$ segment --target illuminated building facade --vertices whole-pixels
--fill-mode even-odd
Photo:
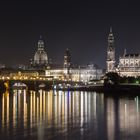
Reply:
[[[124,50],[124,54],[120,57],[119,58],[119,62],[117,66],[115,66],[115,53],[114,42],[114,38],[111,27],[110,30],[110,32],[108,37],[108,41],[107,56],[107,68],[106,72],[119,72],[117,73],[121,76],[131,76],[135,77],[140,76],[140,54],[130,54],[126,53],[126,50]]]
[[[102,69],[100,69],[95,65],[91,64],[84,66],[74,66],[71,61],[71,54],[69,49],[66,49],[66,51],[64,55],[64,58],[63,67],[59,66],[61,67],[51,67],[50,69],[46,69],[45,74],[47,76],[52,76],[57,79],[67,80],[81,82],[90,82],[88,81],[96,79],[100,80],[103,75],[103,73]]]
[[[106,60],[107,66],[107,72],[114,72],[115,70],[115,52],[114,41],[114,37],[112,32],[112,28],[110,28],[110,32],[108,37],[108,41],[107,56],[107,62]]]
[[[37,77],[39,76],[39,73],[36,71],[30,71],[24,70],[26,71],[17,71],[9,73],[10,78],[11,77],[15,77],[13,76],[18,77],[27,77],[29,76],[32,77],[30,76]]]
[[[67,80],[81,82],[89,82],[91,80],[95,80],[93,79],[99,80],[103,76],[103,72],[101,68],[100,70],[96,65],[91,64],[84,66],[74,66],[71,61],[71,54],[69,49],[66,49],[66,51],[64,55],[64,57],[63,68],[62,66],[56,67],[51,67],[50,69],[46,69],[45,71],[45,75],[48,76],[52,76],[57,79]]]
[[[65,80],[64,79],[73,81],[82,82],[89,82],[91,80],[97,80],[101,79],[101,78],[103,75],[103,73],[102,69],[96,68],[93,64],[92,66],[90,65],[87,66],[71,68],[67,77],[67,73],[66,75],[65,70],[63,68],[59,69],[48,69],[45,71],[45,75],[48,76],[52,76],[57,79],[61,79]]]
[[[103,73],[102,69],[100,69],[96,66],[92,64],[90,64],[86,66],[79,66],[79,68],[74,68],[70,70],[71,78],[73,81],[90,82],[88,81],[92,80],[97,80],[101,79],[101,78],[103,74]]]
[[[123,76],[133,76],[135,77],[140,76],[140,54],[127,54],[125,50],[123,56],[120,57],[119,60],[118,70],[120,75]]]
[[[36,52],[35,53],[33,61],[31,61],[31,66],[37,68],[46,68],[44,67],[48,66],[48,57],[46,52],[45,51],[44,43],[42,39],[41,38],[40,36],[40,40],[38,42],[38,48]]]

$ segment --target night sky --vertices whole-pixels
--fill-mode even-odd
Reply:
[[[36,2],[32,1],[25,2],[5,2],[0,4],[0,63],[3,63],[7,65],[22,64],[27,64],[31,58],[33,58],[34,54],[37,49],[37,43],[41,34],[45,44],[45,49],[49,57],[55,62],[62,64],[63,62],[63,57],[66,47],[70,49],[72,56],[72,62],[76,64],[86,64],[92,62],[98,64],[101,68],[105,68],[106,62],[107,39],[109,31],[109,27],[112,26],[115,39],[115,44],[117,56],[122,55],[125,47],[129,53],[140,53],[140,3],[129,2],[125,0],[119,0],[115,2],[106,0],[104,1],[84,0],[75,1],[69,0],[46,0],[46,2],[42,2],[40,1]]]

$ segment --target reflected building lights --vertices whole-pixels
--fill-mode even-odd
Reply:
[[[139,97],[137,95],[136,100],[136,105],[137,113],[139,113]]]
[[[114,131],[115,127],[114,129],[115,125],[115,119],[114,112],[115,114],[114,109],[114,103],[112,98],[108,98],[107,101],[107,131],[109,140],[114,140],[114,137],[115,133]]]
[[[4,118],[5,111],[4,102],[5,101],[4,98],[4,94],[2,94],[2,128],[4,128],[4,120],[5,116]]]
[[[0,96],[0,106],[2,111],[0,113],[0,121],[1,125],[0,132],[12,136],[16,135],[18,131],[22,131],[22,133],[25,137],[33,135],[37,130],[37,138],[43,139],[43,135],[46,135],[46,139],[51,139],[55,134],[55,136],[63,134],[65,137],[69,133],[73,135],[76,129],[76,133],[82,135],[82,136],[87,134],[87,131],[92,134],[95,135],[95,139],[101,137],[99,133],[106,133],[107,131],[106,138],[109,140],[113,140],[117,137],[121,136],[126,137],[135,133],[139,133],[140,124],[139,105],[139,96],[132,99],[124,98],[115,99],[112,97],[107,97],[102,94],[98,94],[94,92],[79,92],[73,91],[69,92],[57,91],[45,91],[41,90],[37,91],[15,90],[11,93],[5,93]],[[118,130],[122,133],[117,136],[116,133]],[[99,131],[100,129],[103,129],[99,132]]]
[[[80,116],[81,120],[80,118],[80,125],[81,129],[80,130],[82,136],[83,134],[83,129],[82,129],[84,121],[84,106],[83,108],[84,102],[84,96],[82,91],[81,93],[81,97],[80,95],[81,99],[81,105],[80,103],[81,107],[80,106],[81,109],[80,114],[81,112]]]
[[[96,119],[96,103],[97,105],[96,100],[96,93],[92,96],[94,96],[93,99],[94,106],[93,107],[94,111],[93,109],[94,115],[94,119]]]

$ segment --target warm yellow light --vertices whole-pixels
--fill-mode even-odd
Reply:
[[[10,78],[11,77],[7,77],[8,81]]]

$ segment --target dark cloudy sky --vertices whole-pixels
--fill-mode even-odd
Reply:
[[[102,1],[86,0],[78,0],[80,1],[72,0],[46,0],[46,2],[42,2],[38,0],[38,2],[33,2],[32,0],[27,2],[5,2],[0,4],[0,62],[9,65],[27,63],[33,56],[37,48],[37,42],[41,34],[45,42],[45,48],[48,54],[48,56],[58,63],[63,63],[63,55],[66,48],[70,48],[72,55],[72,59],[73,63],[85,64],[89,62],[97,63],[101,67],[105,67],[106,52],[107,44],[107,39],[109,31],[109,27],[112,26],[115,38],[115,45],[117,53],[117,57],[123,53],[123,49],[126,48],[128,52],[136,53],[140,53],[140,4],[133,1],[129,2],[125,0],[111,1],[106,0]]]

